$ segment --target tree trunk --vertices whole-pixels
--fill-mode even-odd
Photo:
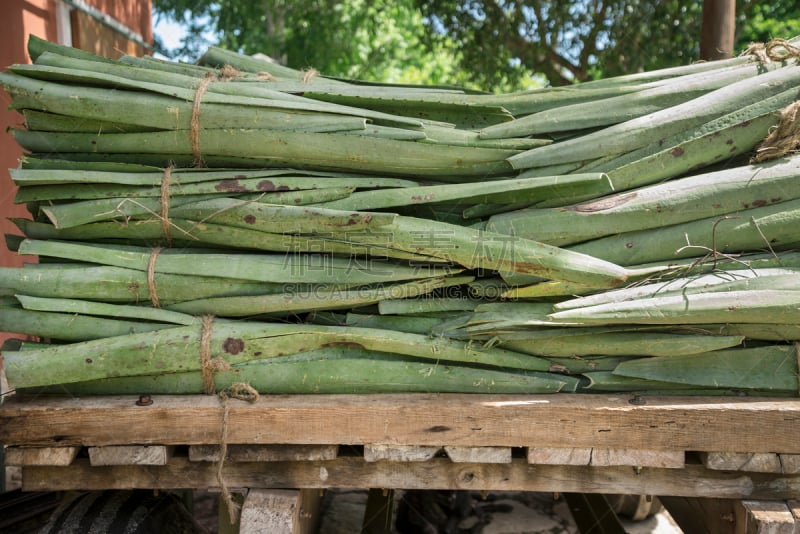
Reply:
[[[714,60],[732,57],[733,50],[735,27],[735,0],[704,0],[700,49],[700,60]]]

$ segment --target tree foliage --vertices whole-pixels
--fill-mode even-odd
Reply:
[[[181,48],[169,53],[195,58],[208,43],[203,40],[203,30],[210,31],[220,46],[246,53],[264,53],[294,68],[313,67],[329,75],[391,82],[464,84],[499,91],[525,88],[537,83],[536,72],[554,85],[690,63],[698,60],[702,3],[692,0],[575,0],[567,2],[555,0],[531,0],[524,2],[497,0],[296,0],[197,0],[153,0],[156,13],[188,24],[190,31]],[[737,53],[750,42],[800,35],[800,5],[794,0],[759,1],[737,0]]]
[[[417,0],[417,4],[435,27],[442,28],[441,34],[455,40],[463,53],[465,64],[473,66],[475,74],[483,83],[491,85],[498,73],[513,76],[507,67],[518,62],[545,75],[553,85],[690,63],[698,59],[703,3],[689,0],[584,0],[565,2],[554,0],[536,0],[523,2],[484,0],[453,2],[445,0]],[[765,3],[754,0],[737,0],[737,50],[742,50],[751,41],[800,35],[800,5],[793,0],[787,0]]]
[[[189,31],[180,48],[161,52],[170,57],[197,58],[209,43],[247,54],[263,53],[284,64],[298,69],[312,67],[327,75],[399,83],[456,84],[465,86],[469,81],[469,71],[462,70],[463,58],[451,39],[442,36],[434,41],[427,38],[428,29],[421,13],[410,0],[312,0],[251,2],[246,0],[153,0],[157,16],[166,16],[187,26]],[[526,77],[531,80],[532,72],[523,72],[514,79],[515,87]],[[203,37],[203,28],[218,40],[212,43]],[[507,83],[503,89],[512,89]]]

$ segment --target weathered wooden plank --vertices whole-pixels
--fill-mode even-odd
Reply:
[[[658,451],[650,450],[595,448],[592,451],[591,461],[590,464],[594,466],[623,466],[646,467],[654,467],[680,469],[684,467],[685,463],[685,453],[682,451]]]
[[[800,399],[692,397],[651,397],[632,405],[627,395],[506,395],[402,394],[368,396],[350,395],[309,395],[263,396],[255,403],[229,400],[228,442],[242,444],[361,444],[376,443],[408,445],[501,446],[630,448],[635,449],[800,453]],[[222,408],[216,398],[201,396],[153,396],[153,405],[136,407],[137,396],[82,397],[78,399],[13,397],[0,409],[0,433],[8,445],[46,446],[61,445],[166,444],[187,445],[220,443]]]
[[[644,468],[638,471],[625,466],[613,467],[530,465],[525,458],[514,458],[509,464],[456,464],[445,458],[436,457],[426,462],[367,462],[361,457],[340,457],[332,461],[303,462],[226,463],[222,472],[229,488],[353,488],[494,490],[499,491],[579,492],[588,493],[662,495],[735,499],[789,499],[800,495],[800,476],[707,470],[704,466],[687,464],[683,469]],[[216,463],[191,462],[186,458],[175,456],[166,466],[129,466],[91,467],[86,459],[79,458],[67,467],[23,467],[23,479],[25,491],[148,488],[218,488]]]
[[[253,489],[248,492],[241,510],[239,534],[256,534],[266,532],[278,534],[293,534],[293,523],[299,497],[299,490],[265,490]]]
[[[592,457],[592,448],[565,448],[543,447],[529,447],[526,454],[528,462],[532,464],[553,465],[589,465]]]
[[[338,445],[242,445],[234,444],[227,447],[226,461],[252,462],[261,461],[279,461],[328,460],[336,458],[338,451]],[[220,445],[191,445],[189,449],[189,460],[199,462],[215,462],[219,460]]]
[[[800,474],[800,455],[794,454],[779,454],[779,459],[781,463],[784,474]]]
[[[368,462],[384,461],[407,462],[415,462],[431,460],[442,448],[438,446],[419,446],[368,444],[364,446],[364,459]]]
[[[775,501],[743,500],[741,503],[743,512],[737,514],[737,531],[746,534],[795,534],[795,518],[785,502]]]
[[[512,451],[511,447],[473,447],[445,446],[444,449],[448,457],[455,463],[510,463],[512,458]]]
[[[20,447],[10,447],[5,450],[5,464],[9,466],[14,466],[35,465],[44,466],[48,465],[55,466],[65,466],[70,464],[76,457],[82,447],[71,446],[73,447],[40,447],[36,448]]]
[[[114,446],[94,447],[88,447],[89,460],[92,466],[112,466],[135,465],[166,465],[172,455],[174,447],[170,446],[154,445],[118,445]]]
[[[769,473],[780,473],[784,472],[780,459],[776,453],[751,453],[729,452],[701,452],[700,457],[708,469],[758,472]]]
[[[260,534],[264,533],[285,534],[309,534],[314,531],[319,511],[319,490],[304,490],[252,489],[248,491],[241,510],[239,534]]]
[[[800,500],[796,499],[792,499],[787,501],[787,505],[795,521],[795,525],[794,534],[800,534]]]
[[[22,468],[19,466],[7,466],[2,470],[0,470],[0,476],[4,477],[2,481],[4,491],[11,491],[19,489],[22,487]]]

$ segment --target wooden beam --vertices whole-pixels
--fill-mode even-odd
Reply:
[[[622,466],[645,467],[654,467],[680,469],[684,467],[685,463],[685,453],[682,451],[662,451],[627,449],[616,449],[594,448],[592,452],[590,465],[597,466]]]
[[[592,457],[592,448],[565,448],[529,447],[527,451],[527,456],[528,462],[532,464],[551,465],[590,465]]]
[[[800,500],[796,499],[792,499],[787,501],[787,505],[791,512],[795,520],[797,527],[796,529],[797,533],[800,533]]]
[[[448,457],[455,463],[510,463],[512,459],[512,451],[510,447],[467,447],[445,446],[444,449]]]
[[[349,395],[305,395],[263,396],[255,403],[229,400],[228,442],[240,444],[364,444],[540,447],[615,448],[800,454],[800,399],[692,397],[648,397],[645,404],[631,404],[627,395],[507,395],[405,394],[369,396]],[[24,398],[20,395],[8,400],[0,412],[0,434],[7,445],[46,446],[80,445],[95,446],[136,443],[170,445],[219,444],[221,437],[222,408],[216,398],[189,396],[153,396],[152,406],[136,407],[137,396],[118,396],[67,398]]]
[[[783,469],[783,473],[788,474],[800,474],[800,455],[794,454],[778,454]]]
[[[368,462],[384,461],[411,462],[427,461],[434,457],[443,448],[436,446],[397,446],[389,445],[369,444],[364,446],[364,459]]]
[[[743,512],[737,515],[738,522],[737,531],[746,534],[795,534],[795,519],[786,503],[778,501],[767,501],[743,500],[741,503]]]
[[[227,447],[226,461],[245,462],[278,461],[327,460],[336,458],[338,451],[338,445],[238,445],[234,444]],[[189,460],[197,462],[215,462],[219,460],[220,445],[191,445],[189,449]]]
[[[139,465],[166,465],[173,452],[174,447],[170,446],[149,445],[117,445],[119,446],[89,447],[88,452],[91,466]]]
[[[746,453],[724,452],[704,452],[700,454],[703,463],[710,469],[723,470],[744,471],[768,473],[784,473],[781,461],[778,455],[773,453]]]
[[[42,447],[38,448],[16,447],[11,447],[5,450],[5,465],[12,466],[39,465],[37,466],[65,466],[70,464],[76,457],[81,448],[79,447]]]
[[[800,476],[753,473],[713,471],[701,465],[687,465],[682,469],[612,467],[530,465],[525,458],[514,458],[509,464],[453,463],[447,458],[436,457],[426,462],[367,462],[361,457],[340,457],[331,461],[303,462],[225,463],[223,471],[224,479],[229,488],[351,488],[430,489],[560,492],[660,495],[766,500],[797,498],[800,493]],[[175,456],[166,466],[125,466],[91,467],[86,459],[79,458],[67,467],[23,467],[23,482],[25,491],[90,490],[144,488],[219,488],[215,463],[191,462],[186,458]]]
[[[239,534],[260,534],[266,532],[276,534],[310,534],[314,529],[319,509],[319,505],[312,502],[315,498],[319,501],[319,492],[315,490],[306,490],[250,489],[245,498],[239,522]]]

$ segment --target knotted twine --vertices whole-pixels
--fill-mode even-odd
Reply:
[[[190,124],[190,140],[192,153],[194,160],[193,162],[195,167],[205,167],[200,148],[199,136],[200,130],[200,111],[202,99],[211,83],[228,81],[238,77],[242,76],[241,72],[229,65],[225,65],[217,72],[208,72],[201,81],[196,90],[193,103]]]
[[[169,216],[169,209],[171,190],[171,182],[172,166],[170,165],[164,169],[162,176],[160,191],[160,219],[164,238],[168,245],[171,245],[170,225]]]
[[[161,251],[163,250],[161,246],[153,248],[149,257],[146,275],[149,297],[154,308],[160,308],[160,303],[156,289],[155,278],[155,270],[156,260]]]
[[[320,74],[316,69],[312,68],[302,71],[302,83],[307,84],[311,82],[314,78]]]
[[[785,39],[773,39],[765,44],[760,42],[751,43],[739,56],[753,56],[763,63],[768,63],[774,61],[785,61],[793,58],[800,59],[800,47],[795,46]]]
[[[775,126],[771,128],[769,134],[756,149],[756,153],[752,160],[753,162],[758,163],[782,157],[788,154],[797,152],[800,147],[800,120],[798,120],[798,113],[800,113],[800,101],[796,101],[781,110],[779,123]]]
[[[752,163],[759,163],[782,157],[788,154],[796,152],[800,146],[800,125],[798,121],[798,112],[800,112],[800,100],[789,105],[781,111],[779,123],[771,129],[767,136],[756,149],[756,154],[752,159]],[[766,43],[751,43],[741,56],[753,56],[763,63],[769,63],[775,61],[780,62],[792,59],[800,60],[800,47],[794,45],[784,39],[773,39]]]
[[[230,491],[223,476],[223,470],[228,448],[229,407],[228,400],[233,399],[244,400],[254,404],[261,395],[247,383],[234,383],[229,388],[219,392],[218,397],[223,409],[219,455],[217,461],[216,477],[221,491],[221,499],[227,507],[230,523],[235,524],[240,508],[239,504],[234,502]],[[214,372],[229,370],[231,366],[221,357],[211,358],[211,344],[214,315],[205,315],[202,319],[202,327],[200,339],[200,353],[204,392],[209,395],[215,394]]]

